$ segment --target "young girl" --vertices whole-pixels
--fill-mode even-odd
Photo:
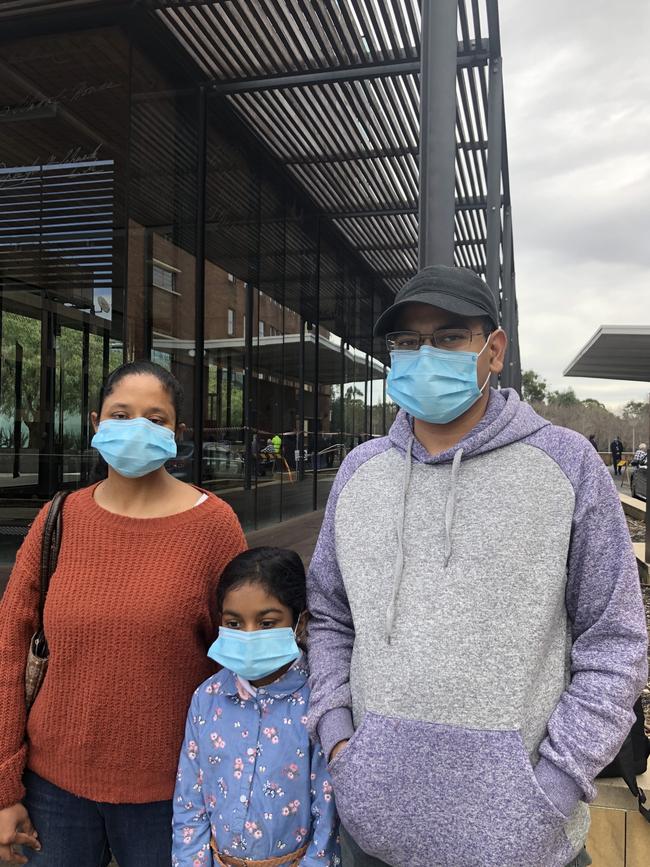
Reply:
[[[225,668],[197,688],[189,710],[174,799],[173,818],[173,867],[207,867],[211,865],[283,867],[333,867],[340,864],[338,825],[331,783],[322,749],[311,744],[305,726],[309,694],[305,656],[299,646],[307,624],[305,574],[300,557],[293,551],[263,546],[240,554],[224,569],[216,594],[220,619],[219,635],[207,654]]]

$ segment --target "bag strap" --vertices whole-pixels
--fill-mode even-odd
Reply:
[[[639,811],[644,818],[650,823],[650,809],[645,806],[647,800],[647,796],[642,788],[638,786],[635,773],[635,761],[632,737],[628,736],[622,746],[618,756],[618,762],[620,767],[622,779],[625,781],[633,796],[637,798]],[[637,718],[640,712],[643,720],[643,712],[641,703],[641,699],[638,699],[634,708]]]
[[[52,500],[46,518],[42,536],[40,570],[40,590],[37,631],[42,631],[45,604],[51,577],[56,568],[62,536],[62,517],[63,505],[69,491],[58,491]]]

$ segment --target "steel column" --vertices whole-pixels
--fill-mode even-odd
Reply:
[[[422,33],[420,89],[419,230],[419,267],[436,263],[453,265],[455,199],[455,151],[457,48],[457,0],[422,0]]]
[[[255,288],[249,280],[245,285],[245,334],[243,400],[244,453],[245,457],[244,468],[244,490],[250,491],[252,486],[251,459],[251,436],[253,388],[253,373],[254,365],[253,342],[254,298]],[[232,372],[229,368],[229,388],[232,389]],[[229,419],[226,424],[232,425]],[[255,522],[258,515],[255,514]]]
[[[504,367],[501,377],[501,387],[510,387],[512,383],[512,377],[514,361],[513,353],[516,337],[513,329],[514,317],[514,301],[512,241],[511,218],[511,208],[507,205],[504,210],[503,257],[503,287],[501,303],[501,326],[509,339],[504,361]]]
[[[318,218],[317,225],[317,253],[315,283],[315,310],[314,333],[315,337],[314,374],[313,385],[314,393],[313,414],[314,412],[313,432],[312,499],[312,508],[315,512],[318,508],[318,443],[320,427],[319,385],[320,365],[320,297],[321,263],[321,222]]]
[[[490,59],[488,101],[488,148],[487,171],[487,282],[499,302],[500,275],[501,211],[501,184],[503,141],[503,94],[501,57]]]
[[[299,364],[298,421],[297,442],[298,459],[296,463],[296,471],[298,480],[303,481],[305,477],[305,463],[304,459],[305,443],[304,429],[305,425],[305,363],[306,359],[305,344],[305,320],[301,313],[300,321]],[[304,309],[303,303],[301,298],[301,308]]]
[[[20,455],[22,444],[22,391],[23,369],[23,346],[16,340],[15,345],[14,391],[14,421],[13,442],[14,448],[13,471],[12,475],[14,479],[19,478],[20,474]]]
[[[205,231],[206,187],[207,119],[207,96],[205,86],[200,86],[198,90],[198,125],[196,189],[197,202],[196,219],[195,297],[195,334],[193,430],[195,447],[192,475],[194,483],[200,485],[202,478],[203,434],[205,376],[204,341],[205,315]]]

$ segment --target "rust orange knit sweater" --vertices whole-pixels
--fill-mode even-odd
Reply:
[[[25,766],[65,790],[90,799],[116,803],[143,803],[171,798],[188,704],[194,688],[216,669],[205,653],[216,634],[215,587],[226,563],[246,547],[241,527],[230,507],[214,496],[193,509],[166,518],[136,519],[111,514],[94,503],[92,487],[71,494],[64,506],[62,542],[57,570],[52,578],[45,611],[45,629],[50,649],[49,671],[27,721],[24,697],[24,668],[29,641],[34,631],[38,599],[40,543],[45,514],[41,511],[22,545],[0,608],[0,809],[23,798],[22,774]]]

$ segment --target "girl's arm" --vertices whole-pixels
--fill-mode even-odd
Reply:
[[[199,750],[199,737],[197,725],[199,689],[194,694],[187,717],[185,736],[180,755],[173,804],[173,832],[172,863],[173,867],[212,867],[213,862],[210,848],[211,828],[202,792],[202,783],[203,775]]]
[[[336,867],[341,864],[339,836],[339,820],[336,811],[333,789],[324,754],[320,744],[312,745],[311,760],[311,803],[312,821],[311,838],[307,852],[301,861],[301,867]]]

